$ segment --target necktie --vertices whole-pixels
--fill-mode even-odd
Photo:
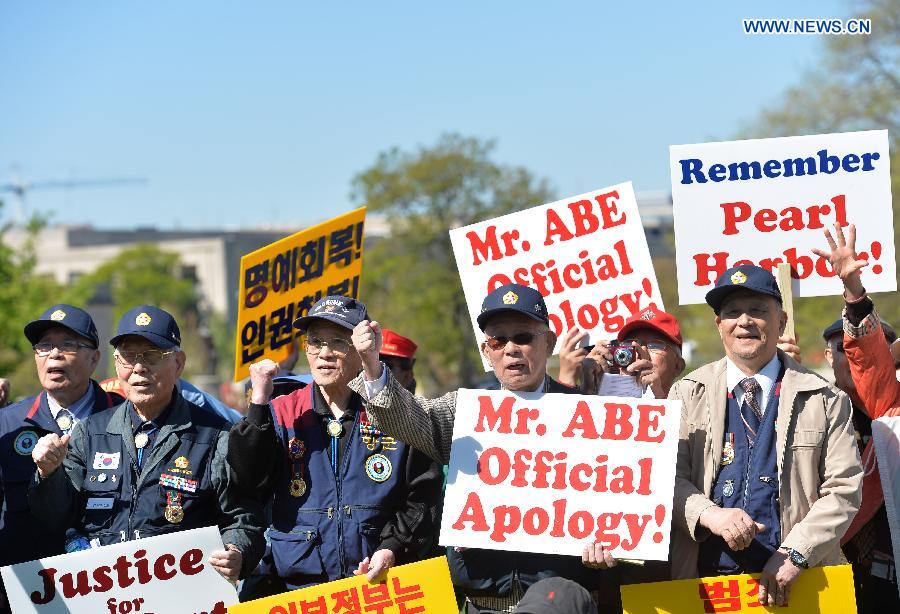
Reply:
[[[135,437],[135,443],[137,450],[137,465],[139,469],[141,468],[144,451],[150,448],[152,444],[151,438],[156,430],[155,424],[151,422],[145,422],[139,427],[137,435]]]
[[[741,381],[740,385],[744,391],[744,401],[742,406],[741,413],[748,431],[748,436],[751,440],[755,438],[763,416],[762,409],[760,403],[762,394],[762,390],[760,385],[755,378],[750,377]],[[744,408],[749,408],[750,411],[745,411]]]

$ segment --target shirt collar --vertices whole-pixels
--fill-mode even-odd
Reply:
[[[85,419],[90,415],[91,407],[91,403],[93,399],[93,385],[89,383],[87,391],[84,395],[70,406],[66,408],[70,413],[75,423]],[[47,400],[49,409],[55,421],[61,409],[64,409],[52,395],[47,393]]]
[[[777,354],[753,376],[760,385],[762,393],[761,405],[764,411],[770,400],[781,368],[781,362]],[[739,383],[749,376],[738,368],[730,359],[726,357],[726,379],[728,390],[732,392],[739,406],[743,401],[744,391]]]
[[[320,418],[331,420],[335,418],[329,407],[317,384],[313,384],[313,410]],[[354,418],[357,410],[361,406],[357,401],[357,394],[354,392],[349,399],[347,407],[344,411],[340,419]]]
[[[171,400],[167,407],[154,420],[144,421],[137,412],[133,404],[129,402],[128,404],[130,415],[130,419],[133,433],[136,434],[140,428],[145,423],[153,424],[158,431],[167,421],[173,407],[179,396],[176,388]]]

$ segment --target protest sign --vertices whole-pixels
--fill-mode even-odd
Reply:
[[[357,576],[322,584],[228,607],[228,614],[320,614],[364,612],[376,612],[380,614],[457,614],[457,607],[446,558],[440,557],[390,568],[382,582],[369,583],[364,575]]]
[[[224,549],[218,528],[206,527],[115,544],[5,567],[0,570],[12,610],[17,614],[34,612],[41,614],[172,614],[226,614],[226,609],[238,599],[235,587],[207,563],[211,551]]]
[[[458,395],[440,541],[444,545],[540,553],[580,555],[586,542],[599,541],[617,557],[666,561],[668,553],[681,402],[664,400],[460,389]]]
[[[773,271],[781,261],[791,266],[795,296],[802,297],[842,294],[843,287],[826,260],[812,253],[812,248],[827,249],[822,229],[853,223],[857,228],[857,250],[871,265],[864,273],[865,287],[871,292],[896,291],[896,269],[893,231],[889,148],[887,130],[670,146],[670,159],[679,300],[681,304],[703,303],[707,292],[726,269],[741,264],[755,264]]]
[[[894,561],[900,561],[900,416],[878,418],[872,422],[872,433],[881,483],[883,488],[885,507],[889,523]],[[885,562],[873,561],[873,573],[878,572],[879,577],[891,573],[890,569],[876,569],[876,565],[886,567]]]
[[[450,236],[476,340],[480,343],[485,339],[476,321],[483,300],[488,293],[505,284],[516,283],[536,288],[543,296],[547,305],[551,328],[558,337],[575,326],[589,333],[588,343],[615,337],[627,317],[653,303],[664,309],[631,183],[620,184],[452,230]],[[559,353],[559,340],[553,353]],[[490,364],[483,360],[486,371]]]
[[[287,357],[292,349],[292,342],[299,337],[292,324],[295,319],[305,315],[318,299],[328,295],[342,295],[357,298],[362,265],[365,208],[360,208],[270,244],[241,258],[234,378],[236,382],[248,376],[250,364],[265,358],[278,361]]]
[[[743,612],[769,612],[807,614],[811,612],[822,614],[845,614],[856,611],[852,570],[850,565],[811,568],[803,572],[791,588],[787,606],[763,606],[758,602],[759,574],[732,575],[695,579],[627,585],[621,587],[624,614],[697,614]]]

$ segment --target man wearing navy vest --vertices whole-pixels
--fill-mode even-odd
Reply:
[[[761,572],[758,600],[765,605],[786,605],[792,584],[808,566],[833,565],[841,561],[840,540],[859,508],[862,474],[847,395],[776,348],[787,320],[778,286],[771,273],[754,265],[741,265],[725,271],[705,297],[713,309],[726,357],[692,372],[676,384],[668,396],[683,403],[673,514],[673,578]]]
[[[167,311],[146,304],[130,310],[120,318],[116,336],[111,339],[118,377],[127,382],[127,401],[111,409],[96,414],[76,425],[71,434],[60,437],[52,433],[40,439],[32,454],[38,469],[29,498],[34,513],[48,526],[72,527],[87,538],[84,549],[201,527],[218,525],[226,549],[212,552],[208,563],[232,582],[245,575],[257,564],[264,545],[262,506],[241,496],[232,483],[226,459],[229,422],[183,399],[175,387],[186,363],[177,322]]]
[[[63,553],[66,548],[66,533],[64,528],[40,524],[28,509],[27,490],[36,468],[31,454],[40,437],[51,433],[58,437],[68,434],[77,422],[122,401],[121,397],[105,392],[90,378],[100,359],[98,332],[91,316],[79,308],[65,304],[57,304],[49,308],[38,318],[25,326],[24,333],[33,346],[38,377],[42,390],[37,396],[24,399],[0,411],[0,567]],[[5,594],[0,579],[0,614],[9,612]],[[70,533],[69,541],[77,537]]]
[[[394,564],[411,562],[433,536],[443,477],[441,468],[426,456],[373,427],[360,398],[348,385],[361,369],[360,358],[351,342],[351,331],[359,322],[369,320],[364,304],[347,296],[326,296],[293,324],[306,338],[306,353],[314,383],[270,401],[279,365],[268,359],[251,365],[251,402],[247,417],[232,428],[229,455],[238,483],[245,489],[256,490],[258,498],[272,498],[271,551],[275,571],[288,590],[364,573],[371,582]],[[267,475],[275,476],[271,486],[267,484]]]
[[[547,361],[556,343],[556,336],[550,328],[546,303],[538,290],[518,284],[508,284],[496,288],[485,297],[477,322],[487,337],[481,347],[483,356],[489,361],[503,390],[554,393],[577,393],[577,391],[554,380],[547,373]],[[598,542],[586,545],[581,561],[576,557],[492,550],[450,548],[448,554],[453,582],[466,596],[466,612],[512,612],[529,587],[543,578],[561,576],[576,581],[589,590],[597,589],[602,576],[595,570],[616,565],[611,556]],[[366,405],[380,428],[428,454],[432,458],[444,464],[449,462],[457,395],[456,390],[436,399],[417,397],[403,387],[379,359],[381,344],[381,326],[376,322],[363,321],[354,331],[354,343],[363,360],[363,373],[349,385],[367,397]]]

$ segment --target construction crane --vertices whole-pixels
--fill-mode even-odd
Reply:
[[[147,183],[146,178],[136,177],[118,177],[99,179],[77,180],[73,179],[67,180],[48,180],[32,182],[24,181],[14,172],[10,183],[0,184],[0,194],[5,192],[14,194],[15,200],[15,223],[21,224],[25,221],[26,201],[26,194],[34,190],[64,190],[76,188],[102,188],[114,186],[143,185]]]

